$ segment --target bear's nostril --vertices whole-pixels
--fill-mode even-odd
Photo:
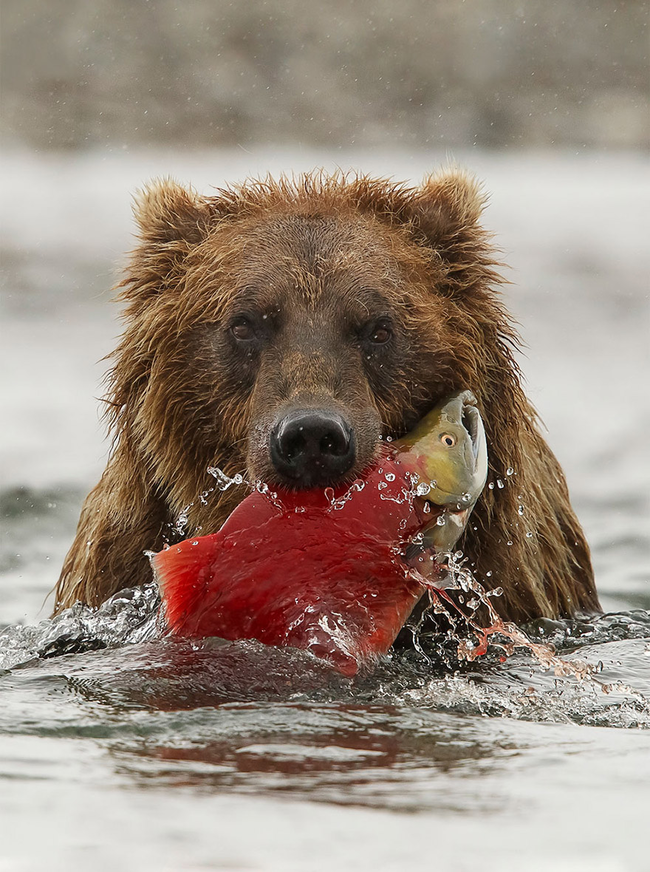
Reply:
[[[284,433],[281,442],[281,452],[283,453],[287,460],[291,460],[305,450],[306,444],[305,438],[301,431],[294,434],[290,433]]]
[[[302,487],[333,483],[348,471],[354,463],[356,453],[352,428],[344,418],[337,413],[321,410],[299,410],[290,413],[278,422],[271,433],[270,444],[270,454],[273,465],[278,473],[293,484]]]
[[[320,444],[320,450],[322,455],[330,454],[340,456],[345,455],[349,448],[350,437],[343,429],[337,429],[336,431],[327,433],[321,437]]]

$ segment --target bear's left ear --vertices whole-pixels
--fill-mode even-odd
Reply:
[[[419,188],[409,193],[407,201],[400,217],[408,221],[420,241],[435,251],[445,269],[447,278],[446,287],[438,290],[446,293],[465,295],[474,288],[488,286],[502,281],[495,269],[498,264],[490,235],[481,225],[480,218],[487,200],[475,178],[459,169],[451,168],[427,177]]]
[[[478,222],[486,202],[486,198],[481,191],[480,186],[475,178],[459,169],[450,169],[426,177],[420,187],[413,193],[407,210],[411,218],[433,247],[440,248],[453,241],[474,234],[483,232]]]

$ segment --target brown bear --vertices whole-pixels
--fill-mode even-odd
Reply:
[[[486,426],[490,464],[489,483],[459,544],[479,579],[504,590],[494,603],[504,618],[517,621],[599,610],[588,547],[569,500],[564,474],[539,431],[534,411],[523,393],[514,353],[519,339],[499,297],[498,263],[488,235],[479,222],[484,200],[474,179],[452,168],[426,179],[418,189],[368,177],[317,172],[294,178],[255,180],[205,198],[170,181],[154,182],[141,196],[135,211],[141,234],[121,286],[126,328],[114,356],[107,404],[114,445],[106,470],[84,504],[76,536],[56,588],[56,611],[80,601],[96,606],[121,588],[138,585],[152,578],[145,550],[160,550],[177,515],[188,505],[186,535],[215,532],[243,495],[239,487],[198,499],[213,483],[207,467],[298,488],[352,480],[376,457],[381,440],[405,434],[441,397],[462,389],[473,390]]]

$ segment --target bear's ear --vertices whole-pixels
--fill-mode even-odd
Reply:
[[[421,186],[412,195],[407,213],[427,239],[433,248],[445,250],[449,243],[467,241],[474,235],[484,235],[479,222],[486,200],[476,179],[459,169],[451,168],[426,177]]]
[[[191,190],[187,190],[170,179],[152,181],[134,197],[134,214],[139,230],[139,244],[131,254],[124,278],[118,286],[120,290],[119,299],[128,301],[135,305],[134,312],[166,288],[176,286],[181,278],[186,257],[192,247],[200,243],[206,236],[213,216],[208,201]]]
[[[441,293],[464,297],[479,289],[484,290],[503,281],[495,269],[499,264],[489,235],[479,222],[486,200],[477,179],[457,168],[450,168],[427,177],[419,188],[409,193],[400,218],[408,223],[421,243],[432,249],[439,258],[447,278],[439,289]]]
[[[208,202],[194,191],[186,189],[171,179],[160,179],[151,182],[134,196],[134,215],[140,231],[140,238],[146,243],[172,243],[177,241],[193,244],[200,242],[204,235],[211,216]]]

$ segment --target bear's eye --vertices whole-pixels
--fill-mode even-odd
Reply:
[[[384,321],[380,321],[370,326],[367,333],[367,338],[369,342],[375,345],[383,345],[390,341],[393,335],[393,332],[390,323]]]
[[[235,339],[240,342],[250,342],[256,338],[256,332],[254,326],[248,318],[243,316],[236,319],[230,326],[230,331]]]

